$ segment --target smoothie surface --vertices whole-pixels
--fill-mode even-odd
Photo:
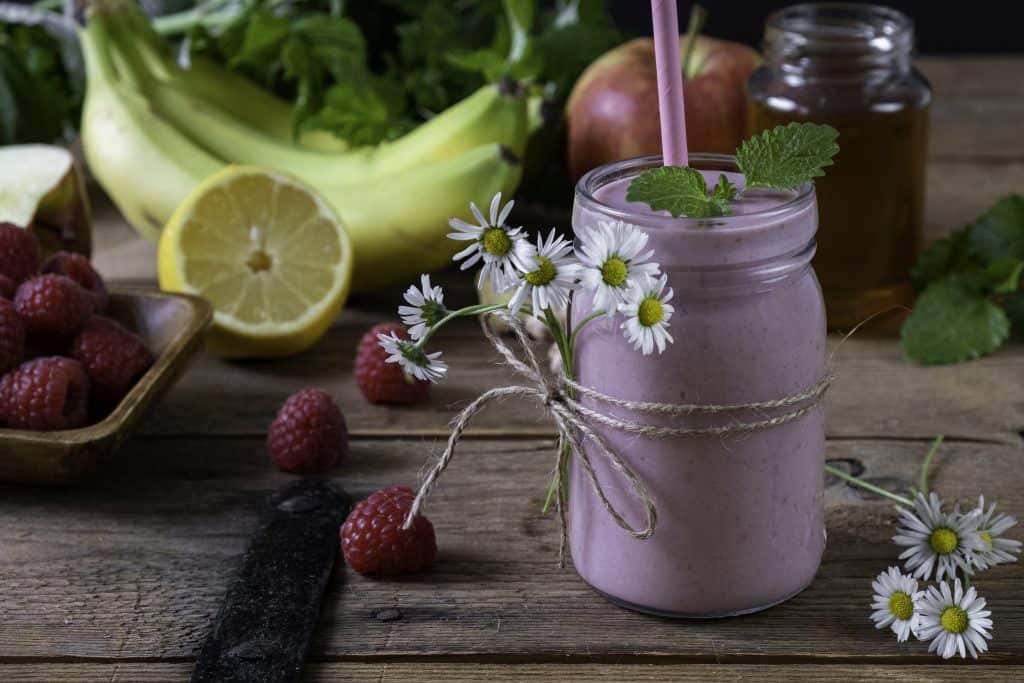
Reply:
[[[757,189],[751,191],[749,195],[743,196],[731,203],[732,217],[758,214],[778,207],[790,202],[798,196],[798,190],[777,190]],[[626,198],[629,185],[634,177],[626,177],[614,180],[598,188],[594,195],[598,201],[619,210],[627,211],[642,215],[670,217],[666,211],[654,211],[646,203],[629,201]],[[723,174],[736,186],[737,190],[742,190],[745,186],[743,173],[713,171],[701,171],[710,190],[718,181],[719,175]],[[728,226],[739,227],[748,223],[745,221],[728,220]],[[681,222],[680,228],[687,228],[689,223]]]

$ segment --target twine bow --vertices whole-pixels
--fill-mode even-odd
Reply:
[[[522,385],[512,385],[490,389],[471,402],[451,423],[451,433],[444,451],[425,477],[403,525],[406,530],[410,527],[439,477],[449,465],[464,431],[476,414],[493,401],[515,397],[531,399],[544,406],[556,427],[559,443],[553,484],[560,529],[560,565],[564,566],[567,531],[566,511],[567,507],[566,462],[568,455],[577,458],[596,496],[617,525],[635,539],[647,539],[653,534],[657,523],[657,510],[647,486],[620,454],[590,426],[593,422],[629,433],[660,439],[688,436],[726,435],[767,429],[793,421],[813,410],[822,400],[832,380],[828,375],[812,387],[781,399],[736,405],[692,404],[669,404],[629,401],[609,396],[571,380],[562,373],[554,374],[542,369],[519,316],[507,311],[492,311],[488,316],[496,316],[508,325],[520,351],[520,356],[487,324],[483,325],[484,334],[507,364],[527,382]],[[790,408],[788,412],[772,417],[754,421],[738,421],[718,426],[694,428],[677,428],[632,422],[608,415],[579,403],[575,395],[637,412],[676,416],[699,414],[714,414]],[[632,495],[642,506],[645,518],[643,526],[632,526],[607,497],[584,445],[588,440],[598,453],[628,484]]]

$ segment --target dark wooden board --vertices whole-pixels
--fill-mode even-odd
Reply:
[[[440,554],[434,568],[422,575],[385,581],[355,576],[344,569],[329,585],[310,658],[461,657],[479,661],[619,660],[637,656],[669,661],[811,661],[822,655],[888,662],[933,660],[921,646],[900,646],[874,630],[868,618],[871,578],[895,560],[893,508],[838,482],[827,488],[829,540],[824,564],[813,587],[789,603],[759,615],[706,623],[680,623],[643,616],[612,606],[585,586],[572,571],[556,568],[557,535],[553,520],[539,514],[551,460],[551,441],[492,441],[468,441],[433,497],[428,512],[438,531]],[[259,440],[136,439],[123,451],[116,474],[79,489],[0,488],[0,594],[0,661],[59,658],[187,660],[194,657],[216,613],[239,556],[256,526],[259,501],[291,477],[272,470]],[[1024,510],[1024,470],[1020,448],[998,444],[952,443],[943,448],[933,485],[947,496],[970,499],[982,492],[1009,511]],[[415,440],[355,441],[352,455],[334,474],[356,499],[385,484],[414,483],[432,444]],[[1024,567],[1017,565],[986,572],[976,582],[996,613],[995,639],[986,662],[1024,662]],[[926,441],[830,441],[829,458],[858,460],[870,479],[895,486],[912,483],[927,445]],[[397,608],[400,618],[379,613]]]

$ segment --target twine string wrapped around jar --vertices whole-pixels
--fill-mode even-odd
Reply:
[[[609,396],[571,380],[562,373],[553,374],[544,370],[533,351],[522,320],[509,311],[494,311],[487,315],[499,317],[511,332],[519,353],[486,324],[482,327],[487,338],[509,366],[527,382],[523,384],[492,388],[480,395],[454,418],[446,447],[424,478],[403,526],[408,530],[440,476],[450,464],[463,433],[476,414],[491,402],[514,397],[531,399],[541,404],[555,424],[559,440],[554,486],[560,529],[559,564],[563,566],[567,539],[566,488],[561,480],[565,469],[563,460],[569,453],[579,461],[595,493],[606,511],[623,530],[635,539],[646,539],[653,535],[657,522],[657,509],[647,487],[626,460],[592,428],[593,423],[649,438],[660,439],[701,436],[726,436],[770,429],[799,419],[819,406],[834,378],[828,374],[812,386],[779,399],[731,405],[699,404],[671,404],[631,401]],[[697,414],[726,415],[750,411],[785,410],[781,414],[757,420],[735,420],[727,424],[704,427],[674,427],[651,425],[617,418],[584,405],[570,395],[577,394],[598,402],[636,412],[655,415],[682,416]],[[628,484],[633,496],[643,507],[645,519],[643,526],[631,525],[607,497],[584,445],[588,441]]]

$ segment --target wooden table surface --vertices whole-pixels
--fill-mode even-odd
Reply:
[[[366,579],[338,566],[328,589],[306,673],[309,680],[405,681],[552,680],[650,681],[769,680],[1024,680],[1024,565],[997,567],[976,581],[995,615],[991,651],[967,671],[942,662],[918,643],[899,646],[869,622],[870,580],[895,559],[893,506],[831,478],[827,483],[828,546],[817,578],[808,591],[762,614],[709,622],[677,622],[639,615],[611,605],[556,563],[557,533],[554,521],[539,514],[552,460],[553,430],[531,407],[508,404],[473,423],[461,454],[432,499],[430,513],[438,533],[440,556],[429,573],[396,580]],[[262,439],[280,401],[300,386],[323,385],[339,399],[352,433],[352,454],[332,475],[357,497],[386,484],[415,483],[426,459],[437,450],[455,411],[482,391],[507,379],[471,322],[454,328],[442,342],[452,373],[427,406],[404,408],[371,407],[359,397],[350,364],[358,337],[398,302],[398,290],[349,307],[323,341],[301,357],[276,362],[228,363],[203,354],[103,475],[73,488],[0,485],[0,680],[175,680],[187,678],[267,494],[291,479],[270,466]],[[909,487],[933,436],[947,435],[932,485],[948,497],[969,500],[981,493],[1024,518],[1024,347],[1014,343],[989,358],[958,366],[923,368],[904,362],[896,340],[862,335],[848,341],[837,356],[839,380],[828,399],[828,457],[885,486]],[[931,238],[957,227],[1009,192],[1024,190],[1024,80],[1024,58],[922,59],[935,88],[927,221]],[[97,263],[110,280],[153,283],[154,252],[101,204],[97,213]],[[400,611],[398,620],[382,619],[382,610]]]

